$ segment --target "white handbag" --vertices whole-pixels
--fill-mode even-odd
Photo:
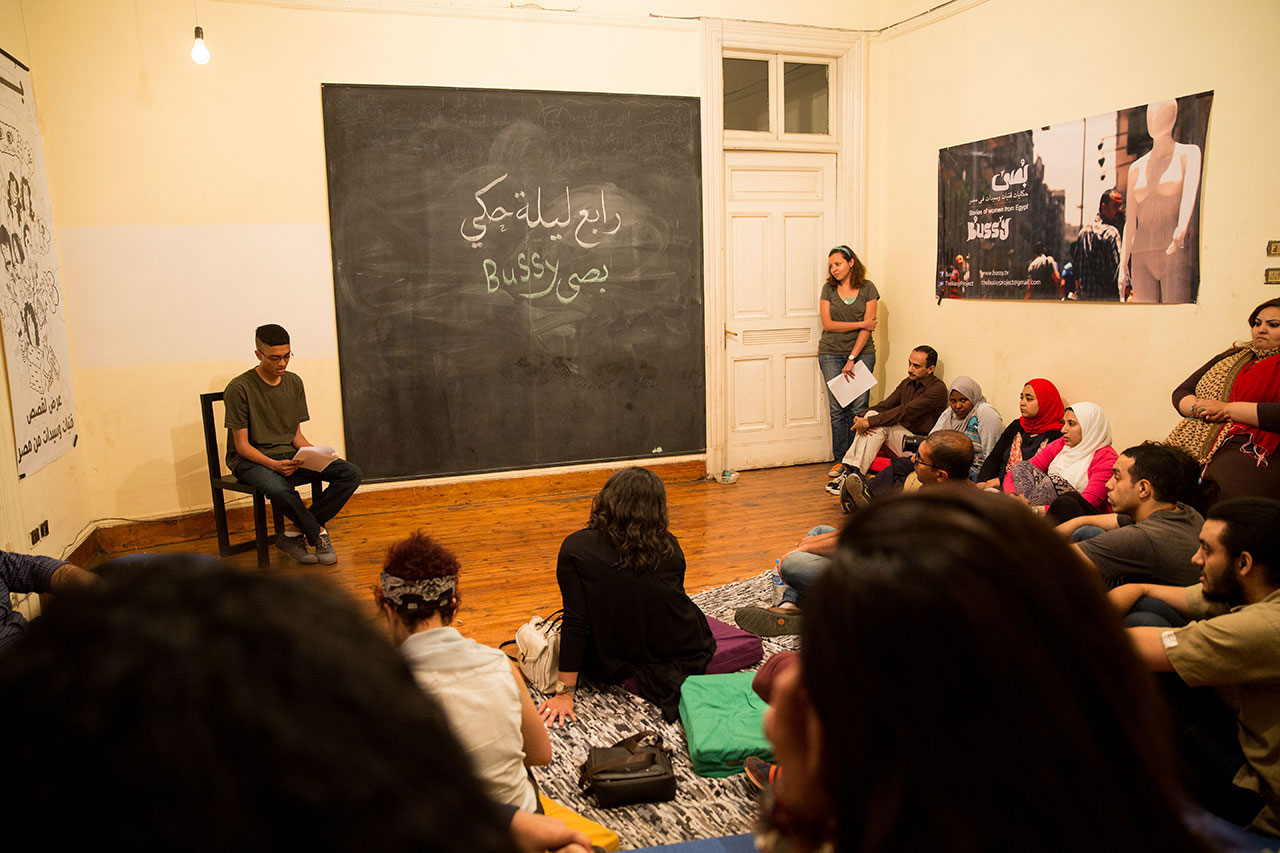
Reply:
[[[515,659],[526,680],[538,691],[545,694],[551,694],[559,675],[559,659],[562,610],[557,610],[545,618],[536,615],[516,630],[515,640],[502,643],[503,647],[515,643],[519,654]]]

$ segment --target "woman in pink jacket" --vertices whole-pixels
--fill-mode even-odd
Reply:
[[[1101,408],[1094,403],[1082,402],[1065,409],[1062,437],[1044,446],[1031,458],[1012,467],[1003,482],[1004,490],[1024,500],[1055,524],[1078,516],[1106,511],[1107,501],[1106,481],[1110,478],[1118,454],[1111,445],[1112,439],[1109,423]]]

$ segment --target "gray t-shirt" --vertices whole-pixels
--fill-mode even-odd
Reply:
[[[1198,547],[1198,538],[1204,520],[1196,510],[1179,502],[1174,509],[1156,511],[1141,522],[1135,523],[1125,515],[1120,516],[1120,527],[1079,543],[1080,549],[1099,570],[1104,585],[1109,589],[1130,582],[1146,582],[1178,586],[1188,586],[1197,582],[1200,570],[1190,562]]]
[[[273,386],[266,383],[255,369],[251,369],[229,381],[224,393],[225,425],[228,430],[226,461],[229,469],[234,472],[237,465],[244,461],[235,449],[233,430],[247,428],[249,444],[268,456],[294,452],[293,439],[301,422],[309,420],[304,388],[301,378],[292,372],[283,373],[280,384]]]
[[[867,301],[879,299],[879,294],[873,282],[865,280],[852,303],[846,303],[838,294],[837,289],[829,284],[824,284],[819,300],[830,302],[830,316],[832,320],[842,322],[862,322],[865,318]],[[860,331],[836,332],[822,331],[818,352],[838,354],[848,356],[856,343]],[[871,353],[875,352],[874,341],[874,333],[859,354]]]

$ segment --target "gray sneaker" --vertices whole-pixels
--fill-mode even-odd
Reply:
[[[318,537],[315,556],[319,563],[326,565],[332,565],[337,563],[337,557],[336,552],[333,547],[328,532],[321,532]]]
[[[797,608],[765,607],[742,607],[735,611],[734,618],[737,625],[744,630],[762,637],[786,636],[799,634],[802,626],[802,612]]]
[[[278,535],[276,539],[276,547],[300,564],[314,564],[318,562],[318,558],[316,554],[309,553],[305,539],[301,536],[293,537]]]

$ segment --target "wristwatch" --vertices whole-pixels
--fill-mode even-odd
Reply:
[[[554,695],[573,694],[576,690],[576,685],[571,685],[561,681],[557,680],[554,685],[553,691]]]

